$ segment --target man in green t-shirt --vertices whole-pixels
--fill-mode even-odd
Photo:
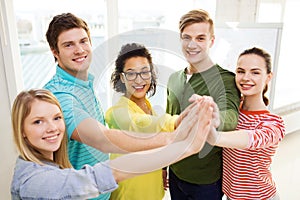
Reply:
[[[217,130],[227,131],[235,129],[238,121],[238,110],[240,99],[240,94],[235,84],[234,73],[222,68],[213,62],[209,56],[209,49],[213,46],[215,37],[213,21],[205,10],[192,10],[181,17],[179,24],[182,51],[189,65],[184,69],[174,73],[170,77],[168,82],[167,113],[174,114],[179,114],[190,104],[188,98],[195,93],[199,95],[211,96],[219,107],[221,123]],[[169,180],[170,192],[172,200],[196,199],[211,200],[221,200],[223,195],[222,190],[222,149],[219,147],[213,147],[206,143],[204,148],[197,154],[193,155],[170,166],[169,173]]]

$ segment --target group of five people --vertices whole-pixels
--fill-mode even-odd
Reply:
[[[213,21],[207,12],[201,9],[190,11],[181,17],[179,27],[183,54],[188,64],[184,69],[170,75],[167,87],[167,114],[157,115],[148,98],[156,93],[157,76],[150,52],[141,44],[131,43],[123,45],[116,60],[111,82],[115,91],[123,94],[117,103],[103,113],[93,87],[94,76],[88,72],[92,57],[90,33],[86,22],[70,13],[55,16],[50,23],[46,37],[57,64],[55,76],[44,86],[46,90],[40,89],[21,92],[16,98],[12,111],[12,119],[15,141],[21,156],[17,160],[11,191],[13,199],[31,198],[36,199],[85,199],[89,198],[104,199],[163,199],[165,189],[169,187],[171,199],[222,199],[223,193],[230,199],[279,199],[270,170],[271,159],[285,133],[283,121],[280,116],[270,113],[267,109],[268,102],[265,96],[268,84],[272,76],[270,55],[262,49],[255,47],[246,50],[239,55],[237,62],[236,74],[222,68],[213,62],[209,55],[209,51],[215,40]],[[110,128],[105,127],[105,121]]]

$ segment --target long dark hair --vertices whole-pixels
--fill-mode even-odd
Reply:
[[[247,49],[240,54],[239,57],[239,58],[244,55],[253,54],[254,54],[261,57],[265,60],[266,66],[267,74],[270,74],[271,72],[272,63],[271,62],[271,57],[269,53],[262,49],[261,48],[253,47],[254,48]],[[266,106],[269,105],[269,100],[265,95],[268,89],[268,86],[267,83],[264,89],[262,94],[263,100]]]

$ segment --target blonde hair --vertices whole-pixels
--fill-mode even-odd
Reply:
[[[212,37],[214,36],[214,23],[208,12],[202,9],[194,9],[196,10],[192,10],[185,14],[180,18],[179,25],[180,35],[186,27],[195,23],[207,23],[210,25],[210,29],[209,30]]]
[[[31,146],[27,140],[23,137],[24,127],[24,122],[26,118],[30,113],[32,104],[35,100],[44,101],[55,105],[59,107],[60,111],[63,112],[58,101],[54,95],[50,91],[42,89],[31,89],[33,90],[25,91],[21,92],[16,98],[13,104],[11,118],[13,130],[14,141],[16,145],[21,157],[25,160],[37,163],[43,165],[43,161],[53,162],[58,165],[62,168],[71,168],[72,166],[68,158],[67,149],[67,136],[65,133],[60,146],[58,150],[54,152],[53,161],[46,158],[36,149]]]

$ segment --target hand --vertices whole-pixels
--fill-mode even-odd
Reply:
[[[216,103],[215,102],[211,103],[213,104],[213,112],[212,116],[213,120],[212,121],[212,125],[214,128],[218,128],[220,126],[220,122],[219,109]]]
[[[163,183],[164,190],[167,190],[169,188],[169,184],[168,173],[167,169],[163,169],[162,171],[162,175]]]
[[[196,111],[192,113],[191,111],[197,107],[200,107],[201,101],[196,101],[198,102],[194,102],[185,109],[179,116],[175,123],[177,127],[175,131],[176,137],[174,141],[172,142],[177,142],[185,139],[189,133],[189,131],[188,130],[193,126],[197,119],[197,115]],[[177,130],[178,129],[181,129],[179,130]]]
[[[187,116],[187,115],[195,105],[195,104],[199,102],[192,103],[194,102],[192,102],[189,106],[185,108],[183,112],[181,112],[179,116],[175,122],[174,126],[175,130],[180,124],[185,116]]]
[[[219,133],[214,126],[211,126],[209,133],[207,137],[207,141],[210,145],[214,146],[217,142],[217,141],[219,138]]]
[[[212,125],[216,128],[218,128],[220,124],[219,109],[217,105],[214,101],[212,97],[208,96],[202,96],[195,94],[194,94],[190,97],[189,101],[192,102],[202,101],[206,99],[211,102],[211,103],[213,107],[213,118]]]
[[[213,107],[213,102],[211,98],[204,98],[201,102],[200,107],[195,107],[191,112],[191,114],[195,112],[197,113],[197,123],[194,125],[190,131],[188,138],[185,140],[188,142],[189,146],[189,150],[193,152],[193,153],[197,153],[201,150],[204,145],[206,141],[207,136],[208,136],[212,121]]]

